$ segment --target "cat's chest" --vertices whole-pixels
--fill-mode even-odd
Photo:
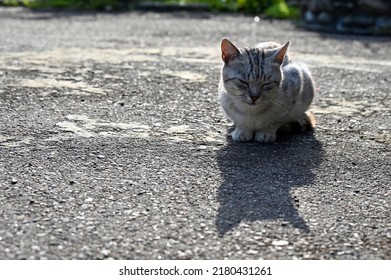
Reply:
[[[273,122],[280,118],[285,114],[276,108],[272,104],[258,105],[254,105],[240,104],[237,108],[231,112],[232,114],[231,116],[236,123],[241,123],[244,125],[254,127],[261,127]]]

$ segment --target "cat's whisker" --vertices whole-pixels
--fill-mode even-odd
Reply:
[[[243,94],[239,95],[236,95],[232,96],[236,99],[241,100],[244,99],[242,98],[246,96]]]

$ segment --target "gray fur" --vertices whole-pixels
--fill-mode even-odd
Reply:
[[[238,142],[254,140],[261,142],[275,142],[277,129],[286,123],[297,122],[302,124],[307,111],[314,97],[314,84],[310,72],[304,64],[291,63],[286,52],[290,42],[283,45],[273,42],[262,43],[253,48],[245,48],[239,49],[226,39],[222,40],[222,57],[224,62],[219,87],[219,94],[222,107],[228,117],[232,119],[235,125],[235,129],[232,133],[233,140]]]

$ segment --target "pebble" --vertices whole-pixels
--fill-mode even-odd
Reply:
[[[248,254],[253,255],[259,254],[259,251],[251,249],[247,251]]]
[[[272,245],[277,246],[285,246],[289,244],[290,243],[286,240],[274,240],[273,242],[272,240]]]
[[[101,252],[104,256],[108,256],[111,252],[110,250],[106,249],[102,249]]]
[[[40,249],[41,248],[37,245],[32,245],[31,249],[35,251],[39,251]]]
[[[199,145],[197,148],[197,150],[203,150],[208,149],[208,146],[203,145]]]

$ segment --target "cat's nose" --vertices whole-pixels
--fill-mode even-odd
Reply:
[[[253,101],[254,102],[259,98],[256,96],[252,96],[250,97]]]

